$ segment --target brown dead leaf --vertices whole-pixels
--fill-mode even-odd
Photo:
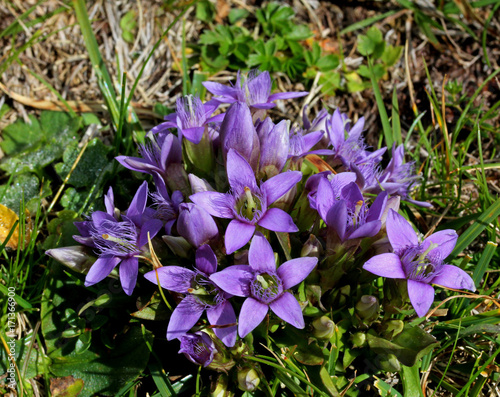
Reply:
[[[13,211],[4,205],[0,204],[0,244],[4,243],[15,224],[19,219],[17,214]],[[18,249],[19,241],[19,224],[17,224],[14,231],[6,245],[6,248],[14,250]],[[26,210],[26,220],[25,243],[23,248],[29,243],[31,231],[32,231],[32,223],[29,211]]]
[[[82,379],[75,378],[72,376],[66,376],[68,377],[54,378],[50,379],[50,388],[51,394],[55,397],[75,397],[79,395],[83,389],[84,383]]]
[[[328,163],[322,159],[317,155],[313,154],[311,154],[306,156],[306,159],[316,167],[319,171],[320,172],[327,171],[331,171],[332,173],[336,173]]]
[[[228,16],[231,8],[227,1],[223,0],[217,0],[216,7],[216,14],[215,19],[218,24],[222,24],[223,20],[224,19]]]

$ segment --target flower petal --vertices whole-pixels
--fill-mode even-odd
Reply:
[[[226,230],[225,237],[225,244],[226,252],[228,255],[243,247],[251,238],[255,231],[255,225],[244,223],[238,220],[234,219],[229,224]]]
[[[147,181],[144,181],[139,188],[134,196],[132,201],[127,211],[127,217],[133,219],[136,217],[141,217],[144,212],[148,195],[148,186]]]
[[[357,228],[351,233],[349,234],[348,238],[351,239],[359,238],[372,237],[376,235],[380,230],[382,225],[381,221],[375,220],[377,221],[368,222],[362,225]]]
[[[387,215],[386,226],[388,237],[391,244],[394,250],[398,250],[410,246],[418,246],[418,239],[416,234],[409,222],[402,216],[395,211],[391,209]]]
[[[162,221],[158,219],[150,219],[143,224],[141,228],[140,235],[138,241],[138,246],[139,248],[147,244],[148,244],[148,232],[149,234],[149,238],[152,240],[161,229],[163,225]]]
[[[241,308],[238,323],[238,331],[239,335],[243,338],[257,327],[264,319],[268,311],[268,306],[254,299],[249,297],[244,302]]]
[[[120,264],[119,270],[120,280],[123,289],[126,294],[130,296],[132,293],[137,282],[138,268],[138,258],[134,257],[130,257],[123,260]]]
[[[333,205],[327,213],[325,223],[330,227],[334,229],[337,233],[341,241],[344,241],[346,231],[347,223],[347,208],[346,204],[344,200],[340,200]]]
[[[213,328],[214,332],[219,339],[228,347],[235,346],[237,329],[236,322],[236,316],[233,307],[229,301],[224,301],[224,302],[210,309],[207,309],[207,317],[211,325],[223,326],[220,328]],[[230,324],[236,324],[233,326],[226,326]]]
[[[234,149],[229,149],[227,156],[227,170],[229,183],[232,188],[242,187],[249,187],[253,191],[257,190],[256,178],[252,168],[245,158],[241,155]]]
[[[334,204],[336,198],[330,182],[327,178],[321,178],[318,185],[316,199],[316,204],[317,210],[321,218],[326,221],[327,214],[330,209]]]
[[[271,208],[266,211],[263,217],[259,220],[258,225],[272,231],[281,232],[294,232],[298,231],[297,226],[293,223],[293,219],[289,214],[278,208]]]
[[[300,305],[294,296],[290,292],[285,292],[281,297],[270,303],[270,307],[273,312],[279,317],[283,320],[295,327],[302,330],[305,326],[304,320],[302,312]]]
[[[217,268],[217,258],[215,254],[210,246],[206,244],[201,246],[197,249],[195,258],[196,268],[207,275],[209,275],[215,272]]]
[[[363,269],[364,269],[378,276],[389,278],[403,279],[407,278],[405,273],[399,256],[393,253],[386,253],[384,254],[376,255],[370,259],[363,265]]]
[[[474,292],[476,289],[472,278],[463,270],[456,266],[444,264],[442,268],[440,274],[434,278],[431,282],[433,284],[437,284],[448,288],[459,289],[466,289]]]
[[[110,215],[114,216],[114,211],[115,207],[114,206],[114,196],[113,191],[111,186],[108,190],[108,192],[105,196],[104,198],[106,210],[106,212]]]
[[[188,293],[188,289],[191,288],[191,281],[195,275],[194,271],[178,266],[164,266],[144,274],[144,277],[151,282],[157,285],[159,280],[161,287],[168,290],[184,294]]]
[[[204,309],[203,306],[197,303],[194,297],[188,296],[179,303],[171,315],[167,330],[167,340],[178,338],[185,334],[196,324],[203,313]]]
[[[458,236],[455,230],[450,229],[446,230],[439,231],[429,236],[423,241],[422,246],[424,250],[427,250],[431,244],[437,245],[438,246],[429,251],[428,255],[435,258],[437,261],[444,260],[448,257],[453,250],[457,242]]]
[[[286,193],[295,185],[300,181],[302,177],[302,173],[299,171],[288,171],[277,175],[269,179],[261,185],[261,190],[267,198],[267,205],[270,205]]]
[[[413,280],[408,280],[407,288],[410,301],[418,316],[421,317],[425,316],[429,310],[434,300],[434,288],[429,284]]]
[[[276,272],[276,265],[273,251],[271,246],[267,239],[260,233],[256,233],[251,242],[248,257],[250,266],[253,270],[261,272]]]
[[[182,129],[182,133],[185,138],[189,141],[195,144],[198,144],[201,140],[205,129],[204,125],[199,127],[194,127],[190,128]]]
[[[253,273],[248,265],[233,265],[219,272],[210,275],[210,280],[216,284],[222,290],[232,295],[244,297],[249,296],[250,292],[249,286],[250,282],[254,277]]]
[[[156,172],[161,173],[162,171],[161,169],[144,159],[140,158],[125,156],[118,156],[114,158],[126,168],[138,172],[151,174],[152,172]]]
[[[272,94],[268,97],[268,102],[271,102],[275,100],[284,99],[290,99],[297,98],[305,96],[309,94],[310,93],[306,91],[303,91],[299,92],[284,92]]]
[[[118,257],[102,256],[97,259],[90,269],[85,279],[85,286],[87,287],[95,284],[99,282],[109,275],[112,270],[116,267],[121,260],[122,259]]]
[[[283,283],[283,289],[287,289],[291,288],[304,280],[312,271],[316,265],[318,261],[318,259],[314,257],[303,257],[290,260],[284,263],[278,268],[277,273],[281,279]]]
[[[227,194],[217,192],[207,191],[196,193],[189,197],[192,202],[198,205],[208,212],[211,215],[216,217],[232,219],[234,216],[233,210],[231,204],[233,203],[232,196]]]
[[[387,196],[388,198],[387,192],[383,192],[379,194],[371,205],[368,211],[366,221],[368,222],[377,220],[381,220],[380,219],[383,213],[387,203]]]

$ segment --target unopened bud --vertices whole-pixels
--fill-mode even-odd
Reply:
[[[312,322],[313,330],[313,334],[316,338],[321,339],[328,339],[332,338],[335,333],[335,329],[336,327],[334,322],[326,316],[322,316],[317,318]]]
[[[356,305],[355,307],[357,315],[366,323],[370,323],[377,319],[379,313],[380,307],[378,299],[376,297],[368,295],[363,295]]]
[[[179,256],[185,258],[189,258],[189,253],[192,248],[191,244],[183,237],[177,236],[172,236],[166,235],[162,237],[163,240],[176,256]]]
[[[404,325],[403,321],[392,319],[394,320],[389,320],[383,323],[382,326],[382,331],[381,335],[385,338],[391,339],[403,331]]]
[[[217,379],[217,384],[216,382],[215,389],[210,393],[211,397],[233,397],[234,395],[235,394],[227,390],[228,386],[228,381],[227,376],[223,374]]]
[[[364,347],[367,343],[366,338],[366,334],[362,332],[355,332],[350,338],[354,348],[359,348]]]
[[[256,370],[252,368],[244,368],[238,372],[237,376],[239,388],[244,391],[252,392],[255,391],[260,383],[260,379],[258,374]]]
[[[315,235],[311,234],[309,238],[304,245],[301,251],[301,256],[303,257],[307,256],[311,257],[315,257],[319,258],[323,252],[323,248],[320,241],[319,241]]]

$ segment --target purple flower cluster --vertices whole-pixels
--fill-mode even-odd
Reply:
[[[350,261],[373,274],[407,281],[409,299],[419,317],[425,315],[433,302],[434,291],[430,284],[474,290],[472,280],[464,271],[443,262],[456,243],[457,233],[448,230],[436,233],[420,241],[408,222],[398,212],[400,200],[411,201],[411,189],[419,182],[412,163],[405,163],[403,146],[392,148],[393,157],[385,168],[380,164],[386,148],[373,151],[365,144],[363,136],[364,118],[353,123],[337,109],[331,115],[324,108],[311,122],[304,113],[302,126],[283,119],[276,124],[266,115],[275,100],[302,97],[304,92],[272,94],[270,73],[253,71],[245,77],[239,74],[235,84],[229,87],[216,83],[203,83],[214,96],[207,104],[192,96],[178,98],[175,112],[146,136],[146,143],[138,147],[139,157],[117,156],[117,161],[130,170],[151,175],[155,188],[149,194],[147,181],[141,185],[127,211],[120,213],[114,206],[112,189],[105,197],[106,212],[96,211],[85,221],[76,223],[79,233],[74,239],[87,247],[97,258],[86,275],[85,285],[90,286],[104,279],[117,265],[123,290],[130,295],[137,283],[139,260],[150,257],[148,241],[153,239],[162,244],[157,232],[164,231],[163,240],[178,259],[173,265],[166,261],[145,273],[144,278],[170,292],[176,303],[167,327],[167,340],[180,339],[182,352],[193,362],[207,367],[223,347],[230,348],[260,325],[268,315],[302,330],[306,325],[302,309],[308,302],[299,303],[292,289],[311,275],[327,292],[346,273],[337,260],[348,261],[357,254],[364,255],[371,244],[382,253],[363,261]],[[300,247],[290,245],[288,252],[271,245],[277,238],[286,239],[291,237],[303,243],[307,256],[299,257]],[[70,255],[67,247],[47,252],[67,265],[79,255]],[[317,158],[325,167],[314,169]],[[218,108],[229,103],[229,107],[224,113]],[[314,241],[315,247],[310,249],[305,241]]]

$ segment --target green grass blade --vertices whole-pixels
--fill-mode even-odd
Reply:
[[[399,105],[396,91],[396,87],[394,87],[392,99],[392,112],[391,116],[392,126],[393,139],[399,146],[403,143],[401,131],[401,126],[399,114]]]
[[[477,264],[472,277],[476,287],[479,287],[481,281],[488,268],[490,262],[498,246],[495,242],[489,241],[486,246],[480,259]]]
[[[99,87],[110,113],[115,129],[118,128],[119,122],[120,112],[118,103],[116,93],[113,87],[113,83],[110,76],[98,47],[97,41],[91,26],[86,8],[85,0],[73,0],[73,4],[78,22],[79,23],[91,63],[96,72]]]
[[[397,12],[396,10],[392,10],[385,13],[376,15],[372,17],[363,20],[350,25],[339,32],[340,36],[353,31],[365,28],[380,20],[384,19],[390,16],[395,14]]]
[[[500,199],[497,199],[492,205],[485,210],[477,220],[459,237],[455,248],[449,256],[448,255],[447,262],[454,258],[460,253],[475,240],[480,233],[492,222],[500,215]]]
[[[383,99],[373,70],[373,63],[369,58],[368,60],[370,72],[370,78],[372,85],[380,117],[383,129],[384,134],[385,142],[389,149],[391,149],[394,141],[392,131],[387,113]]]

